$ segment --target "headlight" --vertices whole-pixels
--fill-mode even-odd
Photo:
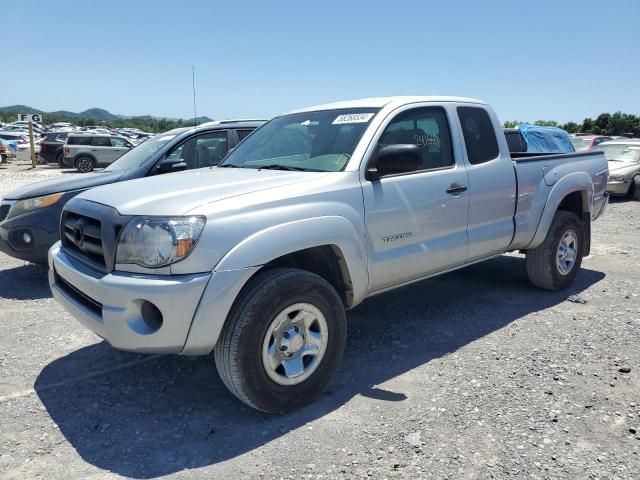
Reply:
[[[609,181],[624,181],[624,175],[610,175],[609,177]]]
[[[188,256],[197,243],[206,221],[204,217],[196,216],[188,217],[135,217],[128,222],[120,236],[116,253],[116,264],[136,264],[144,267],[155,268],[166,266],[179,261]]]
[[[50,206],[56,203],[63,196],[64,192],[60,193],[17,201],[11,210],[10,210],[7,218],[16,216],[33,210]]]

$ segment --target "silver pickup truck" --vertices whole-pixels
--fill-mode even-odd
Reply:
[[[312,107],[276,117],[241,142],[219,166],[104,186],[82,193],[67,203],[61,218],[61,240],[49,251],[50,285],[55,298],[83,324],[119,350],[204,356],[213,350],[219,375],[233,394],[252,407],[270,412],[291,410],[311,401],[328,384],[344,353],[346,330],[346,312],[370,296],[513,251],[526,253],[526,269],[532,284],[543,289],[558,290],[570,286],[590,248],[591,224],[606,207],[607,161],[602,153],[510,155],[499,120],[491,108],[481,101],[451,97],[395,97],[359,100]]]

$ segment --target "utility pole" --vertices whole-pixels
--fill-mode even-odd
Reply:
[[[35,144],[33,132],[33,123],[31,118],[30,118],[28,123],[28,127],[30,142],[31,156],[32,168],[35,169],[36,167],[36,159]]]

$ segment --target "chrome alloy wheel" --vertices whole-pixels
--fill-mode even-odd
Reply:
[[[281,385],[289,386],[298,384],[309,378],[319,365],[325,353],[328,341],[328,329],[325,317],[321,311],[313,305],[308,303],[297,303],[286,308],[277,315],[272,322],[263,341],[262,358],[265,370],[271,380]]]
[[[559,243],[556,255],[556,264],[558,271],[561,275],[568,275],[572,270],[576,262],[578,251],[578,238],[576,232],[570,229],[563,234]]]

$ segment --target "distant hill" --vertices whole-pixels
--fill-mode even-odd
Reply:
[[[147,115],[133,116],[129,116],[113,114],[105,109],[94,107],[78,113],[64,110],[59,111],[47,112],[31,107],[24,105],[11,105],[13,106],[0,107],[0,113],[8,114],[9,113],[26,113],[41,114],[45,116],[45,121],[47,121],[46,116],[49,115],[57,117],[66,117],[70,119],[88,119],[104,121],[128,119],[141,117],[159,120],[165,119],[167,120],[178,121],[179,119],[164,117],[154,117]],[[198,123],[213,121],[209,117],[201,116],[196,119]],[[185,119],[185,123],[192,123],[194,119]]]
[[[145,131],[154,132],[164,131],[174,128],[186,126],[190,126],[212,121],[212,119],[206,116],[188,119],[180,119],[145,115],[141,116],[129,116],[113,114],[103,108],[91,108],[79,113],[64,110],[51,112],[47,112],[24,105],[13,105],[0,108],[0,121],[9,122],[15,121],[18,113],[42,114],[44,124],[59,122],[70,122],[82,126],[95,124],[106,125],[114,128],[123,127],[139,128]]]
[[[15,112],[31,114],[43,114],[47,112],[23,105],[12,105],[14,106],[0,107],[0,112]]]

